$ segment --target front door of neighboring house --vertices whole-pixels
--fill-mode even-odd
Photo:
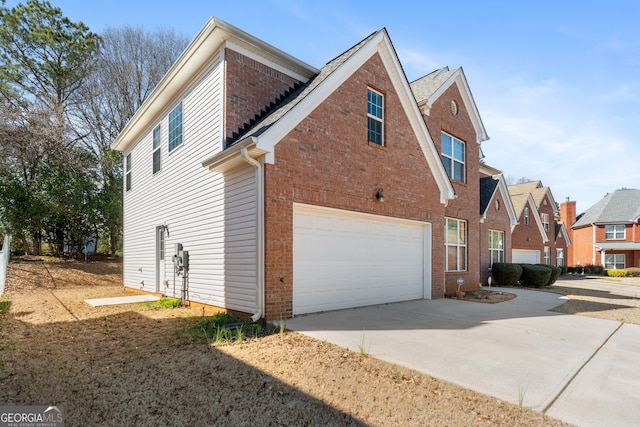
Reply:
[[[165,230],[164,226],[157,226],[156,229],[156,292],[164,293],[165,267]]]

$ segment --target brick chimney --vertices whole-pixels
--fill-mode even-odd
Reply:
[[[573,250],[573,231],[571,227],[576,221],[576,201],[571,201],[569,197],[567,197],[566,201],[560,204],[560,217],[566,228],[570,239],[572,244],[567,247],[567,254],[566,265],[570,266],[574,265]]]

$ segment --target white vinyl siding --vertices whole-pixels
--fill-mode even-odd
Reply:
[[[219,56],[212,65],[179,96],[149,128],[132,148],[134,159],[145,159],[147,173],[136,175],[136,191],[124,194],[124,286],[154,292],[156,226],[167,225],[165,276],[169,284],[165,294],[180,297],[182,277],[174,277],[171,260],[175,243],[181,243],[190,256],[188,296],[191,301],[214,305],[251,313],[257,309],[256,296],[256,202],[255,169],[249,166],[225,176],[202,167],[201,161],[222,150],[222,78],[223,68]],[[183,108],[182,124],[189,134],[184,134],[184,147],[169,154],[169,114],[179,103]],[[152,175],[153,149],[153,129],[160,125],[162,173]]]

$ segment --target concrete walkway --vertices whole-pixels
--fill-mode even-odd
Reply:
[[[516,289],[505,290],[519,295],[514,300],[497,304],[484,304],[447,299],[423,300],[338,311],[298,317],[287,321],[287,328],[357,351],[365,351],[373,357],[410,368],[513,403],[522,405],[574,424],[586,426],[637,425],[640,414],[636,393],[640,388],[640,326],[579,316],[566,315],[547,311],[563,302],[558,294]]]

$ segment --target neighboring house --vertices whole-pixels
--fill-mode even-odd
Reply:
[[[570,229],[572,245],[572,250],[569,255],[569,265],[601,265],[608,269],[619,269],[633,267],[640,267],[640,190],[622,188],[608,194],[582,214],[576,217],[576,202],[568,200],[561,204],[561,215],[564,222],[571,225]]]
[[[481,164],[480,171],[480,283],[488,285],[488,280],[491,275],[491,268],[494,262],[512,262],[511,228],[517,224],[518,219],[510,199],[505,179],[500,171],[487,165]]]
[[[179,296],[183,282],[190,301],[250,314],[253,318],[282,319],[304,313],[423,298],[437,298],[455,290],[455,281],[462,276],[470,289],[479,284],[479,145],[487,138],[461,68],[445,74],[446,78],[435,85],[437,90],[422,98],[413,93],[385,29],[377,31],[318,70],[216,18],[211,19],[187,48],[111,146],[124,153],[124,284],[128,288]],[[171,260],[178,242],[189,255],[188,279],[176,274]]]
[[[568,247],[571,243],[565,224],[558,220],[558,210],[557,205],[549,187],[544,187],[540,181],[532,181],[524,183],[511,185],[508,188],[514,206],[519,217],[519,224],[513,228],[513,262],[539,263],[557,266],[564,266]]]
[[[432,139],[435,143],[441,159],[455,192],[455,198],[447,203],[445,210],[445,234],[444,238],[446,291],[451,294],[456,290],[458,278],[464,280],[463,290],[476,289],[481,280],[480,275],[481,230],[478,203],[480,199],[479,174],[481,143],[489,139],[470,90],[462,68],[451,70],[446,66],[411,83],[411,87]]]

